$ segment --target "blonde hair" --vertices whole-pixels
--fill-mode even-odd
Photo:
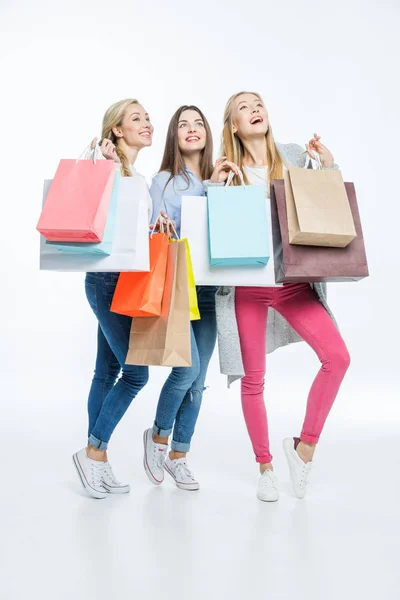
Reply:
[[[258,98],[263,102],[261,97],[258,93],[252,92],[240,92],[231,96],[226,105],[224,113],[224,123],[221,142],[222,146],[222,156],[226,156],[228,160],[238,165],[241,170],[243,170],[244,147],[238,135],[233,133],[233,120],[232,118],[234,101],[242,94],[252,94]],[[267,150],[268,179],[270,183],[274,179],[281,179],[283,176],[283,164],[274,139],[271,127],[270,125],[266,134]],[[235,176],[233,180],[234,185],[240,185],[239,177]],[[244,171],[243,173],[245,184],[249,183]]]
[[[125,177],[129,177],[132,175],[129,167],[129,162],[127,157],[123,151],[119,148],[118,144],[119,138],[113,133],[113,128],[121,126],[127,109],[131,105],[136,104],[140,104],[138,100],[134,99],[126,99],[118,102],[109,107],[104,116],[102,126],[102,131],[100,145],[104,139],[110,139],[116,148],[116,153],[121,162],[121,174]]]

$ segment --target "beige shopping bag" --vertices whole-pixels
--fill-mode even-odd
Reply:
[[[126,364],[156,366],[183,367],[191,367],[190,313],[185,240],[169,244],[167,268],[161,314],[159,317],[141,317],[133,318],[131,328],[129,349]]]
[[[299,245],[324,246],[344,248],[356,237],[356,233],[353,218],[341,172],[337,170],[318,170],[290,167],[284,174],[284,180],[289,232],[289,243]]]

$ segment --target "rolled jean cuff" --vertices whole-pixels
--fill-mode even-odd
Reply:
[[[97,439],[97,438],[92,435],[90,435],[88,439],[88,443],[95,448],[99,450],[107,450],[108,446],[108,443]]]
[[[158,427],[156,423],[154,423],[153,428],[153,433],[160,436],[161,437],[169,437],[172,432],[172,428],[168,429],[163,429]]]
[[[184,453],[189,452],[190,448],[190,443],[187,443],[177,442],[174,440],[172,440],[171,447],[172,450],[177,452],[181,452]]]
[[[267,454],[269,455],[260,456],[256,456],[256,462],[260,464],[267,464],[271,463],[273,458],[271,454]]]
[[[308,434],[302,433],[300,436],[300,440],[304,442],[313,444],[317,444],[319,440],[319,436],[313,436]]]

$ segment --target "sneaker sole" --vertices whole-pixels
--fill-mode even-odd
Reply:
[[[269,499],[264,498],[257,494],[257,497],[260,501],[265,502],[275,502],[279,500],[279,493],[278,496],[275,498],[267,498]]]
[[[291,444],[293,443],[291,439],[285,439],[283,442],[283,447],[285,455],[287,460],[292,487],[293,490],[295,495],[298,499],[302,499],[306,496],[306,491],[299,493],[296,490],[296,488],[294,482],[295,478],[293,475],[293,470],[291,462],[291,456],[290,456],[292,448]]]
[[[103,481],[103,486],[108,494],[122,494],[129,493],[130,491],[130,487],[129,485],[117,487],[114,487],[110,486]]]
[[[175,477],[173,473],[167,466],[168,465],[164,465],[164,468],[167,473],[171,476],[175,483],[178,488],[183,490],[190,491],[196,491],[200,489],[200,485],[198,483],[194,484],[186,484],[178,482]]]
[[[89,496],[95,499],[103,499],[107,497],[107,492],[102,493],[95,490],[89,485],[82,470],[76,454],[73,454],[73,463],[75,467],[83,487]]]
[[[146,442],[147,430],[146,430],[143,435],[144,453],[143,463],[144,469],[148,478],[152,484],[158,486],[162,484],[164,480],[164,476],[161,480],[157,480],[152,473],[147,463],[147,444]]]

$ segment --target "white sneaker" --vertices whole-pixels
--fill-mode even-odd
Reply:
[[[149,479],[154,485],[160,485],[164,479],[164,463],[168,449],[167,445],[160,444],[153,442],[153,430],[150,428],[145,431],[143,439],[144,445],[144,458],[143,460],[144,468]]]
[[[129,484],[124,484],[118,481],[115,476],[112,470],[111,466],[109,462],[103,463],[104,467],[103,475],[102,479],[102,483],[106,491],[111,494],[121,494],[130,492],[130,488]]]
[[[186,490],[194,491],[200,488],[199,482],[195,478],[189,468],[186,462],[186,458],[171,460],[167,457],[165,461],[164,468],[171,476],[175,481],[178,488]]]
[[[73,455],[73,461],[83,486],[87,493],[92,497],[98,499],[106,498],[107,492],[103,486],[104,462],[95,461],[87,456],[86,447]]]
[[[307,479],[313,463],[312,462],[304,463],[295,449],[294,444],[294,438],[286,438],[283,442],[283,446],[289,468],[292,485],[296,496],[301,499],[305,496],[307,488]]]
[[[257,494],[257,498],[262,501],[267,502],[276,502],[279,498],[279,494],[278,481],[276,476],[272,470],[266,470],[259,478]]]

